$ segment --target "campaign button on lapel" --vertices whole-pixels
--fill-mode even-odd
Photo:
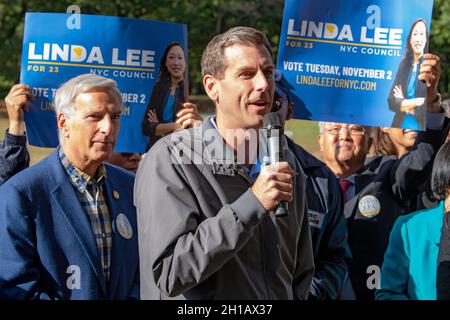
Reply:
[[[367,218],[372,218],[376,216],[380,213],[381,206],[379,201],[375,196],[371,195],[367,195],[363,197],[360,200],[358,204],[358,208],[361,214],[362,215]]]
[[[117,217],[115,222],[118,233],[124,238],[128,240],[132,238],[133,236],[133,231],[130,223],[127,217],[122,213],[120,213]]]

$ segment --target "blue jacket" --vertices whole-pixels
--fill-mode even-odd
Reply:
[[[419,300],[436,300],[436,273],[441,229],[443,220],[444,208],[444,203],[440,202],[438,206],[434,208],[419,211],[398,218],[391,233],[389,244],[384,259],[381,272],[381,285],[380,289],[376,291],[376,299],[381,300],[402,300],[406,299]]]
[[[5,131],[5,140],[0,142],[0,185],[2,184],[12,176],[17,173],[29,166],[30,158],[29,153],[26,147],[26,136],[16,136],[11,134],[7,131]]]
[[[309,300],[315,300],[336,299],[343,285],[346,274],[348,270],[347,264],[351,262],[351,254],[349,246],[347,242],[347,226],[343,210],[344,208],[340,189],[336,177],[328,167],[290,139],[287,137],[288,147],[295,155],[306,175],[306,194],[310,228],[313,246],[315,270],[308,297]]]
[[[59,159],[58,147],[54,153],[34,166],[17,174],[0,187],[0,299],[116,299],[139,298],[138,250],[136,216],[132,198],[134,175],[122,169],[106,164],[106,181],[104,191],[106,201],[110,212],[113,229],[112,236],[112,251],[110,280],[107,285],[104,279],[98,250],[89,219],[81,207],[73,186]],[[115,225],[116,217],[121,213],[125,214],[133,228],[133,235],[129,241],[119,234]]]

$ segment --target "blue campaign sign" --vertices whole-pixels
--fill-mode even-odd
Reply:
[[[285,4],[277,68],[281,70],[290,87],[294,102],[294,118],[349,123],[374,126],[399,127],[424,130],[426,110],[425,102],[426,88],[425,84],[417,79],[419,67],[424,55],[428,49],[428,35],[430,27],[433,4],[433,0],[334,0],[286,0]]]
[[[124,105],[118,141],[115,150],[121,152],[145,152],[148,140],[143,134],[141,124],[153,87],[158,79],[160,63],[167,46],[174,42],[180,43],[184,48],[187,56],[187,27],[183,24],[137,19],[90,15],[80,15],[79,29],[69,23],[72,18],[71,14],[47,13],[26,13],[20,82],[30,86],[36,98],[30,105],[30,110],[25,116],[27,134],[30,144],[42,147],[55,147],[58,143],[56,118],[52,105],[54,95],[58,87],[66,81],[81,74],[90,73],[104,76],[115,80],[123,96]]]

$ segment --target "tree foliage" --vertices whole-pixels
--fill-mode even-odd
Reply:
[[[0,54],[2,65],[0,72],[0,93],[3,97],[11,86],[19,80],[20,65],[24,18],[26,12],[66,12],[66,8],[71,5],[79,5],[82,13],[151,19],[188,24],[189,42],[189,66],[191,81],[191,93],[201,92],[200,58],[204,48],[212,36],[231,27],[239,25],[253,26],[265,32],[269,37],[273,45],[275,56],[277,55],[284,2],[283,0],[138,0],[61,0],[57,1],[47,0],[0,0],[0,41],[3,45]],[[442,60],[441,92],[446,93],[450,92],[450,45],[450,0],[435,0],[430,45],[432,51],[440,55]]]
[[[432,21],[430,37],[430,51],[439,55],[441,59],[441,68],[440,91],[442,93],[448,98],[450,91],[450,18],[450,1],[446,0],[434,0],[433,20]]]

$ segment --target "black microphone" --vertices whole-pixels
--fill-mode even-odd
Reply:
[[[265,130],[267,141],[267,145],[270,162],[272,164],[285,160],[283,140],[284,127],[280,117],[279,113],[275,112],[269,112],[264,115],[263,129]],[[276,208],[275,212],[275,216],[283,216],[287,215],[288,203],[285,201],[281,201]]]

